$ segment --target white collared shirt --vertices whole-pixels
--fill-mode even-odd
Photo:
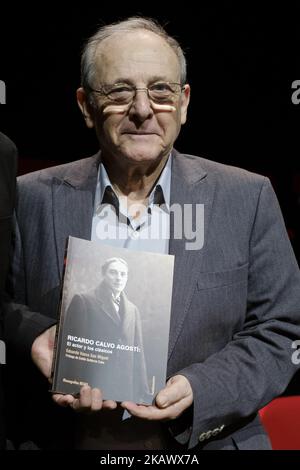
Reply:
[[[99,164],[98,177],[95,198],[91,238],[94,242],[98,240],[102,242],[113,246],[131,249],[137,251],[147,251],[167,254],[169,250],[170,220],[170,200],[171,170],[172,158],[170,154],[168,159],[160,176],[149,197],[148,206],[143,208],[141,216],[135,218],[130,215],[126,203],[126,197],[122,198],[118,198],[114,191],[103,163]]]

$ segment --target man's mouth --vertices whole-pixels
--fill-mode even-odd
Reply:
[[[138,132],[130,131],[127,131],[123,132],[123,134],[136,135],[142,135],[140,136],[149,135],[155,135],[155,133],[153,132]]]

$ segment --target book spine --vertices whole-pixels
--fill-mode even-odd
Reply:
[[[51,371],[52,387],[51,391],[55,391],[56,385],[56,379],[55,372],[57,360],[59,356],[59,338],[62,321],[63,302],[64,286],[67,275],[67,270],[68,262],[71,256],[72,237],[68,237],[65,247],[63,268],[61,288],[57,319],[58,319],[56,331],[53,354],[52,368]]]

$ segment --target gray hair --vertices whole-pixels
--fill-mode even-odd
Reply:
[[[84,46],[81,59],[81,84],[88,95],[93,82],[95,73],[95,55],[98,47],[101,42],[117,33],[125,33],[137,30],[145,30],[150,31],[163,38],[175,53],[179,61],[182,85],[186,83],[186,60],[182,49],[176,39],[168,35],[164,28],[154,20],[137,16],[101,27],[94,35],[89,38]]]
[[[127,262],[124,259],[116,257],[112,257],[112,258],[107,259],[104,263],[101,268],[102,274],[103,275],[105,275],[106,272],[111,263],[115,262],[119,262],[123,264],[124,264],[128,272],[128,266]]]

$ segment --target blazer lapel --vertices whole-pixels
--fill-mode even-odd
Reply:
[[[210,180],[209,175],[202,169],[196,160],[181,156],[175,151],[173,154],[171,188],[171,206],[177,204],[181,206],[183,214],[185,204],[203,204],[204,206],[204,244],[202,248],[197,250],[186,250],[186,242],[190,241],[183,236],[180,240],[175,238],[173,217],[171,217],[170,226],[170,233],[169,254],[175,255],[172,303],[169,345],[169,359],[171,355],[184,323],[195,287],[201,266],[201,262],[205,249],[205,242],[207,235],[213,197],[215,185]]]
[[[69,236],[90,240],[93,211],[94,198],[96,186],[98,169],[99,153],[93,157],[82,160],[71,165],[69,171],[60,177],[54,177],[52,181],[53,217],[56,247],[57,260],[60,279],[63,267],[64,254],[67,240]]]

